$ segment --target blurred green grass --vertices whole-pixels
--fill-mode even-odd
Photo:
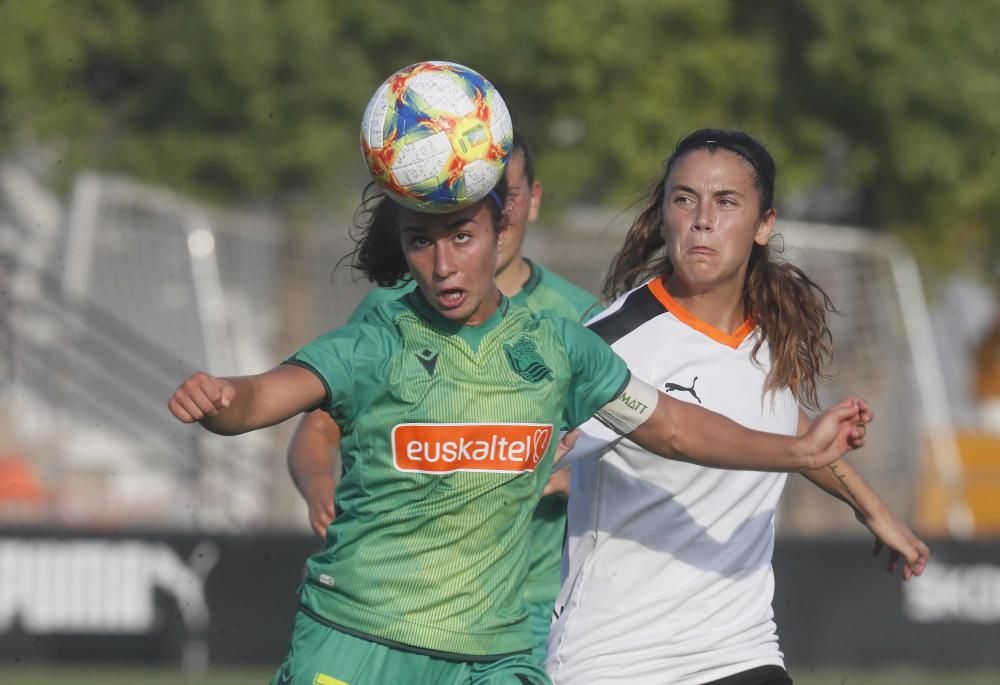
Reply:
[[[16,667],[0,669],[0,683],[7,685],[248,685],[258,684],[266,685],[273,674],[274,669],[213,669],[201,677],[189,677],[178,671],[154,669],[117,668],[113,669],[77,668]],[[950,685],[997,685],[1000,681],[1000,671],[976,672],[936,671],[908,669],[874,670],[863,671],[830,669],[814,670],[800,668],[792,671],[795,685],[939,685],[943,683]]]

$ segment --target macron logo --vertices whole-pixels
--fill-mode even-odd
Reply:
[[[395,468],[400,471],[443,475],[459,471],[477,471],[503,473],[532,472],[547,452],[553,433],[553,426],[549,424],[399,424],[392,430],[392,445]]]

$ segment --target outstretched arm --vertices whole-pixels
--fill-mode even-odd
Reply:
[[[335,519],[334,492],[340,467],[339,460],[340,431],[335,421],[325,411],[315,410],[303,416],[289,445],[287,459],[290,474],[299,492],[307,504],[310,527],[320,537],[325,539],[327,526]]]
[[[901,555],[904,559],[902,574],[904,581],[922,573],[929,559],[929,547],[914,534],[910,528],[895,516],[878,494],[846,460],[840,459],[825,467],[801,472],[805,477],[826,492],[849,505],[854,511],[856,518],[871,531],[875,538],[872,556],[878,556],[885,547],[889,552],[886,571],[895,572]],[[800,434],[808,430],[810,422],[804,412],[800,412],[799,425]]]
[[[597,416],[619,432],[646,449],[662,456],[712,467],[769,471],[798,471],[826,466],[850,450],[861,446],[864,441],[864,425],[872,420],[872,414],[865,401],[854,397],[843,401],[820,415],[806,434],[796,437],[782,436],[748,429],[724,417],[692,404],[673,399],[633,377],[619,397],[600,410]]]
[[[185,423],[198,422],[209,431],[224,435],[232,435],[250,431],[279,423],[303,411],[316,407],[326,397],[326,388],[317,376],[303,368],[291,365],[281,365],[261,374],[235,377],[215,377],[203,372],[195,373],[181,384],[168,401],[168,408],[177,419]]]

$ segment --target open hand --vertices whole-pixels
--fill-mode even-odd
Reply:
[[[916,536],[909,527],[888,510],[883,508],[875,515],[867,518],[859,512],[855,515],[861,523],[868,527],[875,537],[872,554],[873,557],[878,557],[884,548],[889,550],[886,566],[886,572],[893,573],[898,569],[900,557],[903,557],[902,575],[904,582],[915,576],[921,575],[929,560],[929,546]]]

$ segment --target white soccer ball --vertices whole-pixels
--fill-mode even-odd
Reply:
[[[503,175],[512,150],[513,128],[510,114],[498,91],[482,76],[468,67],[448,62],[423,62],[403,68],[391,76],[378,88],[366,107],[361,128],[362,153],[372,177],[388,195],[401,204],[417,211],[436,213],[451,212],[478,201],[487,195]]]

